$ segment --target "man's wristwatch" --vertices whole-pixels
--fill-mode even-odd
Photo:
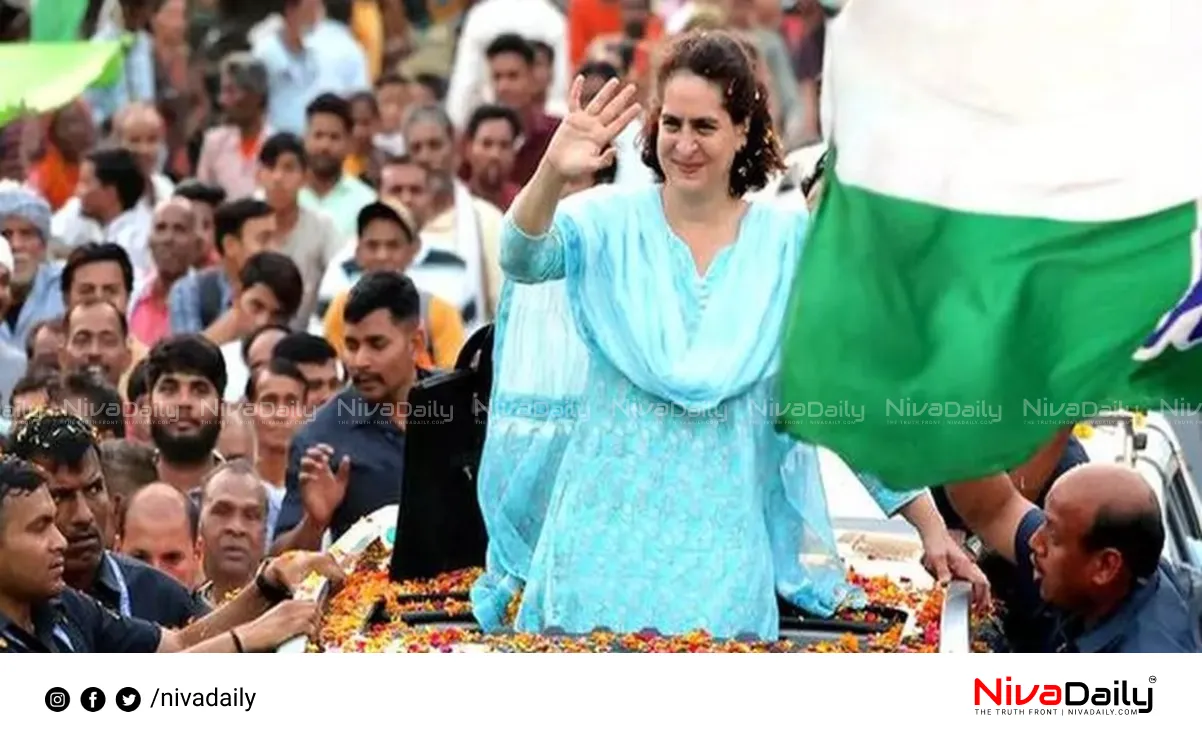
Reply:
[[[292,591],[271,581],[266,575],[266,568],[268,563],[264,562],[260,567],[255,576],[254,583],[261,596],[268,602],[273,605],[292,598]]]

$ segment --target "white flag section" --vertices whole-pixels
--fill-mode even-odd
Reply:
[[[1202,188],[1202,1],[1188,0],[852,0],[830,26],[824,77],[824,122],[839,155],[840,180],[880,193],[968,212],[1045,217],[1070,221],[1111,220],[1140,215],[1199,197]]]

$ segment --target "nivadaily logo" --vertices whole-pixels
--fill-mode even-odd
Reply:
[[[1023,714],[1112,715],[1143,714],[1153,710],[1153,686],[1138,687],[1125,681],[1113,681],[1113,687],[1093,686],[1084,682],[1070,681],[1057,684],[1030,684],[1012,683],[1011,676],[987,681],[977,678],[974,685],[974,701],[978,714],[990,714],[995,706],[1002,715]],[[1154,684],[1155,677],[1150,677],[1149,682]]]

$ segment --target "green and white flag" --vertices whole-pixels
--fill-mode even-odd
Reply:
[[[798,273],[783,338],[781,427],[794,436],[833,449],[857,470],[874,473],[892,487],[915,487],[974,478],[1013,467],[1031,456],[1061,426],[1120,406],[1198,408],[1202,393],[1202,250],[1199,245],[1199,198],[1202,192],[1202,4],[1195,0],[850,0],[829,31],[825,81],[833,160]]]
[[[0,86],[0,126],[24,115],[52,111],[72,101],[93,85],[108,85],[119,79],[123,66],[123,43],[119,41],[107,42],[52,42],[0,44]]]
[[[88,0],[32,0],[31,12],[31,42],[69,42],[79,40],[82,25],[88,6]]]

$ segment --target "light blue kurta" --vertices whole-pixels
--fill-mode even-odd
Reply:
[[[777,339],[806,227],[806,213],[763,203],[750,206],[735,243],[718,254],[704,276],[698,275],[688,247],[673,234],[664,217],[659,187],[597,188],[563,202],[546,237],[530,238],[506,219],[501,256],[508,281],[498,321],[497,370],[479,493],[490,538],[487,573],[472,590],[477,616],[486,628],[496,628],[514,591],[524,590],[516,626],[530,632],[556,627],[577,633],[601,627],[627,632],[652,627],[667,634],[702,628],[724,638],[749,633],[771,639],[778,632],[777,594],[812,612],[829,616],[843,601],[862,599],[847,585],[837,557],[814,448],[781,438],[773,429]],[[864,481],[890,514],[914,496],[890,492],[866,477]]]

